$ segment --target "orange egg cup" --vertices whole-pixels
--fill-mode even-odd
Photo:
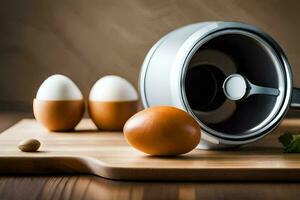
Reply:
[[[88,111],[91,118],[98,128],[104,130],[115,131],[119,131],[123,129],[123,127],[127,120],[137,112],[138,112],[139,106],[139,100],[131,101],[110,102],[106,102],[89,100],[88,105]]]
[[[84,100],[43,100],[33,99],[33,111],[35,118],[49,130],[52,131],[68,131],[73,130],[78,123],[79,123],[83,116],[85,109],[85,105]]]

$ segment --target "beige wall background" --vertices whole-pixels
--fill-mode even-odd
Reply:
[[[113,74],[123,76],[137,86],[139,71],[145,55],[151,46],[161,37],[168,32],[178,27],[191,23],[211,20],[240,21],[256,25],[262,28],[276,39],[285,51],[293,68],[294,84],[300,87],[300,2],[296,0],[172,0],[29,0],[23,1],[19,0],[1,0],[0,5],[0,106],[7,108],[17,108],[30,109],[32,100],[41,82],[51,74],[59,73],[64,74],[72,78],[87,97],[90,88],[97,79],[104,75]]]

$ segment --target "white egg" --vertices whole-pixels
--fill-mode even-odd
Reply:
[[[83,96],[81,92],[77,86],[71,79],[66,76],[58,74],[56,74],[47,78],[42,84],[38,90],[36,97],[37,100],[79,100],[83,99]]]
[[[97,81],[93,86],[90,92],[89,96],[89,100],[96,101],[108,102],[125,101],[134,101],[138,100],[138,96],[137,92],[131,83],[129,82],[125,79],[121,77],[113,75],[109,75],[102,78]]]

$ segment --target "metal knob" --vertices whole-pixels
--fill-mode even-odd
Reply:
[[[246,98],[252,95],[258,94],[267,95],[278,96],[280,91],[276,88],[273,88],[261,86],[256,85],[252,83],[245,77],[239,74],[232,74],[226,78],[223,84],[223,89],[225,96],[229,99],[234,101],[238,101]]]

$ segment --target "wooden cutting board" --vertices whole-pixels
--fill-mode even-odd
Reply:
[[[262,181],[273,180],[300,180],[300,154],[288,154],[282,153],[282,149],[280,145],[277,141],[278,136],[285,131],[296,131],[300,130],[300,120],[291,119],[283,121],[280,127],[263,139],[255,143],[236,149],[219,151],[195,150],[185,155],[176,157],[151,157],[137,151],[130,147],[126,142],[121,132],[104,132],[98,131],[90,120],[84,119],[78,126],[75,132],[55,133],[49,132],[40,125],[34,119],[25,119],[0,134],[0,173],[4,174],[11,173],[17,173],[21,174],[26,173],[41,173],[45,174],[54,173],[85,173],[97,175],[105,178],[123,180],[200,180],[204,181],[211,180],[248,180],[258,180]],[[39,152],[31,153],[20,152],[17,147],[17,142],[27,138],[36,138],[40,140],[42,144]]]

